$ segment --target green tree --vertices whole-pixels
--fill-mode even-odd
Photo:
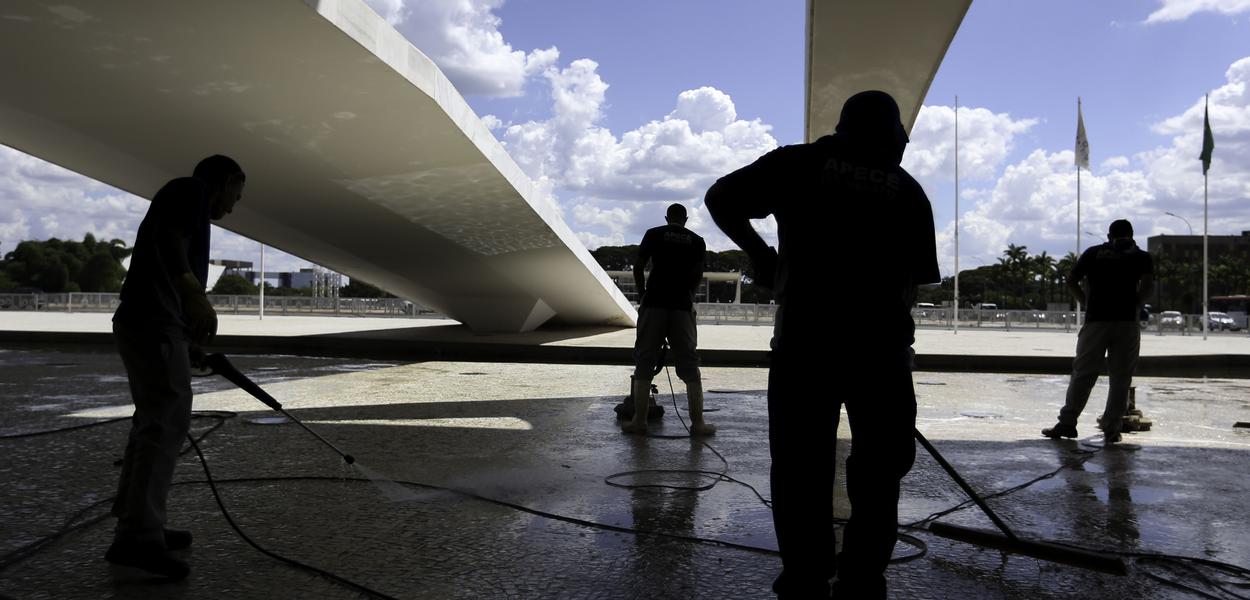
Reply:
[[[220,276],[210,292],[210,293],[221,295],[256,295],[259,288],[241,276],[233,274],[228,274]]]
[[[125,275],[125,270],[109,251],[106,247],[99,247],[86,263],[79,273],[78,284],[82,292],[107,292],[114,293],[120,291],[122,282]]]
[[[1041,301],[1041,305],[1034,308],[1045,308],[1045,304],[1051,301],[1054,291],[1054,285],[1056,273],[1056,262],[1053,256],[1051,256],[1045,251],[1043,251],[1033,258],[1034,269],[1039,276]]]
[[[108,244],[108,251],[119,263],[133,253],[133,249],[128,248],[124,240],[118,239],[113,239]]]
[[[65,264],[59,261],[49,261],[44,263],[43,267],[35,276],[34,280],[35,286],[48,293],[60,293],[73,290],[66,290],[67,286],[70,280],[68,269]]]
[[[24,287],[34,288],[49,293],[74,292],[106,292],[119,290],[124,271],[119,262],[131,253],[122,240],[113,240],[106,244],[97,241],[93,235],[87,233],[81,242],[65,241],[54,238],[44,241],[24,241],[18,244],[15,250],[6,254],[0,268],[10,289]]]
[[[1209,291],[1211,296],[1237,295],[1250,294],[1250,263],[1244,254],[1236,253],[1224,254],[1210,266],[1209,277]]]
[[[1001,278],[999,274],[1001,268],[997,265],[985,265],[973,269],[960,272],[960,282],[961,304],[968,306],[973,306],[985,302],[991,302],[998,303],[1001,299],[997,281]]]
[[[1009,243],[1008,247],[1004,252],[999,264],[1002,268],[1000,279],[1010,296],[999,308],[1010,306],[1014,308],[1021,308],[1027,303],[1026,298],[1031,281],[1031,262],[1026,246],[1019,246]]]
[[[1079,258],[1075,252],[1068,252],[1065,256],[1056,263],[1056,271],[1055,286],[1058,291],[1056,295],[1061,301],[1065,301],[1069,303],[1070,307],[1074,307],[1074,300],[1067,288],[1067,282],[1072,270],[1075,266]]]
[[[613,271],[631,271],[637,258],[639,245],[628,245],[626,246],[603,246],[591,251],[591,255],[604,270]]]
[[[39,281],[40,275],[50,268],[50,261],[45,250],[44,245],[38,242],[24,241],[18,244],[15,249],[5,255],[4,269],[7,276],[19,287],[32,287],[47,291],[42,288]]]
[[[1153,307],[1156,311],[1171,310],[1193,313],[1201,310],[1199,299],[1201,295],[1201,262],[1179,260],[1168,255],[1160,253],[1152,254],[1157,284]]]

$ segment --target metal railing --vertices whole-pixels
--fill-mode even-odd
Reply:
[[[398,298],[317,298],[298,296],[276,296],[266,295],[264,305],[266,314],[281,315],[297,315],[381,317],[411,317],[434,315],[434,311],[420,305]],[[30,310],[54,312],[113,312],[120,302],[118,293],[85,293],[75,292],[54,294],[0,294],[0,310]],[[260,295],[217,295],[211,294],[207,297],[219,314],[259,314]]]
[[[1076,326],[1076,315],[1074,311],[1058,311],[961,308],[959,312],[959,328],[998,328],[1007,330],[1028,328],[1072,331]],[[954,310],[950,308],[913,308],[912,316],[918,326],[954,328]]]
[[[720,303],[695,303],[695,310],[697,321],[701,323],[725,324],[760,324],[771,325],[774,321],[777,308],[776,304],[742,304]]]
[[[272,315],[346,316],[363,317],[406,317],[437,316],[433,310],[399,298],[323,298],[266,295],[264,313]],[[1025,329],[1076,331],[1076,314],[1071,311],[1007,310],[970,308],[959,310],[959,327],[1008,330]],[[0,310],[28,310],[54,312],[113,312],[119,304],[119,293],[73,293],[52,294],[0,293]],[[774,304],[696,303],[697,322],[707,324],[734,324],[773,325],[778,306]],[[1161,313],[1153,313],[1142,329],[1161,335],[1168,334],[1193,335],[1202,333],[1201,315],[1186,314],[1178,321],[1161,319]],[[259,295],[211,295],[207,297],[220,314],[259,314]],[[952,308],[912,308],[912,317],[918,327],[952,329],[954,325]],[[1250,335],[1250,328],[1242,327],[1241,333]]]

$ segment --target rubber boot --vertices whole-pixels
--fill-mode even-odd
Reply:
[[[635,376],[631,378],[631,393],[634,405],[634,412],[632,420],[622,425],[622,431],[631,434],[646,434],[648,426],[647,419],[649,407],[651,383],[650,378],[639,378]]]
[[[704,402],[702,385],[701,380],[696,379],[686,382],[688,401],[688,411],[691,419],[690,432],[692,436],[710,436],[715,434],[715,427],[705,422],[703,416],[703,406]]]

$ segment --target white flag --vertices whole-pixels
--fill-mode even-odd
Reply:
[[[1087,139],[1080,106],[1080,101],[1078,98],[1078,121],[1075,148],[1075,164],[1079,168],[1089,169],[1089,144]]]

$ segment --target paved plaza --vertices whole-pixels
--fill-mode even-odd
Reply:
[[[765,368],[712,367],[705,370],[709,420],[720,428],[708,447],[686,440],[620,435],[611,409],[627,393],[630,368],[620,364],[550,364],[545,362],[371,359],[254,351],[233,353],[233,360],[297,417],[359,461],[354,468],[293,423],[275,422],[273,412],[220,378],[196,379],[195,430],[226,508],[243,532],[266,550],[328,571],[394,598],[766,598],[778,566],[769,508],[743,482],[769,498]],[[1104,450],[1092,424],[1106,392],[1105,380],[1096,387],[1075,442],[1040,438],[1060,407],[1067,379],[1059,374],[937,372],[916,372],[920,428],[972,484],[986,493],[1009,491],[989,502],[1020,535],[1123,553],[1131,566],[1128,577],[1104,575],[946,540],[925,531],[926,518],[960,506],[966,498],[922,449],[903,487],[900,522],[912,523],[888,573],[892,598],[1233,598],[1250,593],[1247,571],[1145,554],[1173,555],[1250,567],[1250,543],[1245,536],[1249,499],[1250,430],[1233,426],[1250,420],[1250,381],[1238,378],[1138,377],[1137,403],[1154,423],[1152,431],[1132,434],[1118,447]],[[193,450],[183,456],[170,497],[172,524],[194,531],[190,578],[171,585],[110,569],[101,557],[112,532],[106,513],[126,432],[129,399],[119,358],[90,335],[73,344],[1,312],[8,340],[0,345],[0,446],[9,454],[0,471],[0,596],[16,598],[353,598],[369,596],[264,555],[243,542],[222,516]],[[461,340],[468,336],[445,322],[416,320],[234,318],[223,319],[224,336],[335,337],[347,330],[394,337],[397,323]],[[917,349],[921,356],[966,353],[1070,356],[1076,336],[1069,333],[920,331]],[[1144,336],[1143,352],[1162,357],[1246,354],[1250,338],[1231,336]],[[544,331],[505,341],[475,336],[477,344],[628,349],[632,330],[580,335]],[[758,352],[766,348],[768,328],[701,326],[701,342],[709,349]],[[671,405],[685,406],[681,381],[657,377],[667,409],[660,435],[684,434]],[[53,320],[69,334],[107,335],[107,316],[74,314]],[[871,385],[831,364],[829,394],[871,394]],[[937,520],[986,528],[992,525],[973,508],[961,508]],[[697,470],[725,473],[740,483],[688,473]],[[90,423],[101,425],[44,435],[28,434]],[[834,510],[844,517],[848,503],[840,491]],[[641,486],[708,487],[700,491]],[[649,469],[677,471],[614,476]]]

